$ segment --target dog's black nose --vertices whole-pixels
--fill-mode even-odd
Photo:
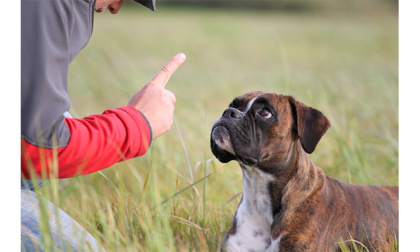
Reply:
[[[229,108],[227,109],[223,112],[222,117],[229,118],[240,119],[244,117],[245,115],[244,113],[234,108]]]

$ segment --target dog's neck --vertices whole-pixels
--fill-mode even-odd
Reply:
[[[323,191],[323,187],[325,183],[325,175],[323,171],[312,162],[309,155],[303,149],[298,141],[295,149],[296,161],[289,169],[282,173],[289,175],[286,178],[278,177],[269,185],[269,190],[271,194],[271,200],[273,216],[280,216],[280,218],[276,218],[276,221],[281,221],[283,226],[289,225],[293,220],[287,217],[290,214],[296,212],[296,209],[301,206],[304,201],[312,197],[316,197]],[[279,237],[283,230],[273,230],[272,235],[273,239]],[[298,194],[294,193],[296,192],[301,192]]]
[[[269,189],[268,184],[275,180],[275,177],[256,168],[240,164],[243,172],[243,193],[241,202],[236,212],[233,226],[235,227],[227,234],[230,236],[225,247],[227,251],[242,251],[246,249],[250,251],[269,251],[272,242],[271,235],[271,226],[273,219]]]
[[[293,203],[297,204],[303,201],[318,184],[318,178],[322,178],[323,171],[313,163],[308,154],[303,149],[299,139],[297,139],[291,143],[289,147],[285,147],[283,151],[275,157],[275,160],[270,162],[266,162],[262,164],[263,168],[261,170],[269,171],[275,179],[267,184],[270,195],[273,214],[274,216],[280,212],[283,205],[289,201],[288,197],[293,190],[306,192],[308,193],[303,193],[301,197],[292,199]],[[271,164],[275,164],[275,167],[270,167]]]
[[[271,226],[272,219],[272,215],[270,195],[269,189],[268,185],[274,181],[275,181],[275,177],[270,174],[265,173],[253,167],[249,167],[241,164],[243,175],[243,203],[249,213],[254,214],[254,213],[260,216],[265,216],[266,222]]]

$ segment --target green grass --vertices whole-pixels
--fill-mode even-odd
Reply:
[[[398,18],[396,12],[381,7],[380,2],[349,12],[313,12],[303,13],[235,11],[191,9],[171,9],[160,8],[154,13],[137,6],[124,7],[118,15],[103,14],[95,15],[94,31],[90,42],[70,66],[69,91],[72,102],[71,113],[75,118],[100,113],[107,109],[126,105],[130,97],[153,77],[156,72],[176,53],[185,52],[187,60],[174,75],[167,86],[177,97],[175,116],[176,122],[171,130],[155,141],[146,155],[118,164],[101,172],[71,179],[68,186],[59,186],[57,180],[42,188],[41,193],[58,205],[101,241],[102,246],[110,251],[214,251],[229,226],[240,199],[242,180],[240,168],[236,163],[220,164],[210,152],[209,139],[211,126],[234,97],[253,90],[276,92],[291,95],[298,100],[323,112],[329,119],[332,125],[312,155],[312,160],[328,174],[346,182],[361,184],[398,185]]]

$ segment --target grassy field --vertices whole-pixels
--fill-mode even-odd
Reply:
[[[170,9],[160,8],[154,13],[137,6],[124,7],[118,15],[103,14],[95,15],[94,31],[90,43],[70,66],[69,89],[72,105],[70,112],[75,117],[101,113],[106,109],[125,106],[132,95],[151,79],[158,70],[176,53],[185,52],[187,60],[174,75],[167,86],[177,97],[175,116],[176,120],[171,130],[154,142],[146,155],[114,166],[99,173],[70,179],[66,188],[56,180],[45,186],[41,192],[64,210],[95,236],[108,251],[214,251],[219,241],[229,226],[239,201],[242,188],[242,175],[237,163],[222,164],[211,154],[209,140],[212,125],[234,97],[253,90],[276,92],[291,95],[298,100],[323,112],[329,119],[332,125],[311,157],[327,174],[343,181],[358,184],[398,185],[398,12],[376,2],[350,11],[289,12],[186,9]]]

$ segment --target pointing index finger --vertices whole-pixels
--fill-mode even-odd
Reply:
[[[172,74],[176,71],[179,66],[184,62],[186,58],[185,54],[181,53],[180,53],[176,55],[155,75],[151,82],[155,82],[159,83],[164,87],[165,87]]]

